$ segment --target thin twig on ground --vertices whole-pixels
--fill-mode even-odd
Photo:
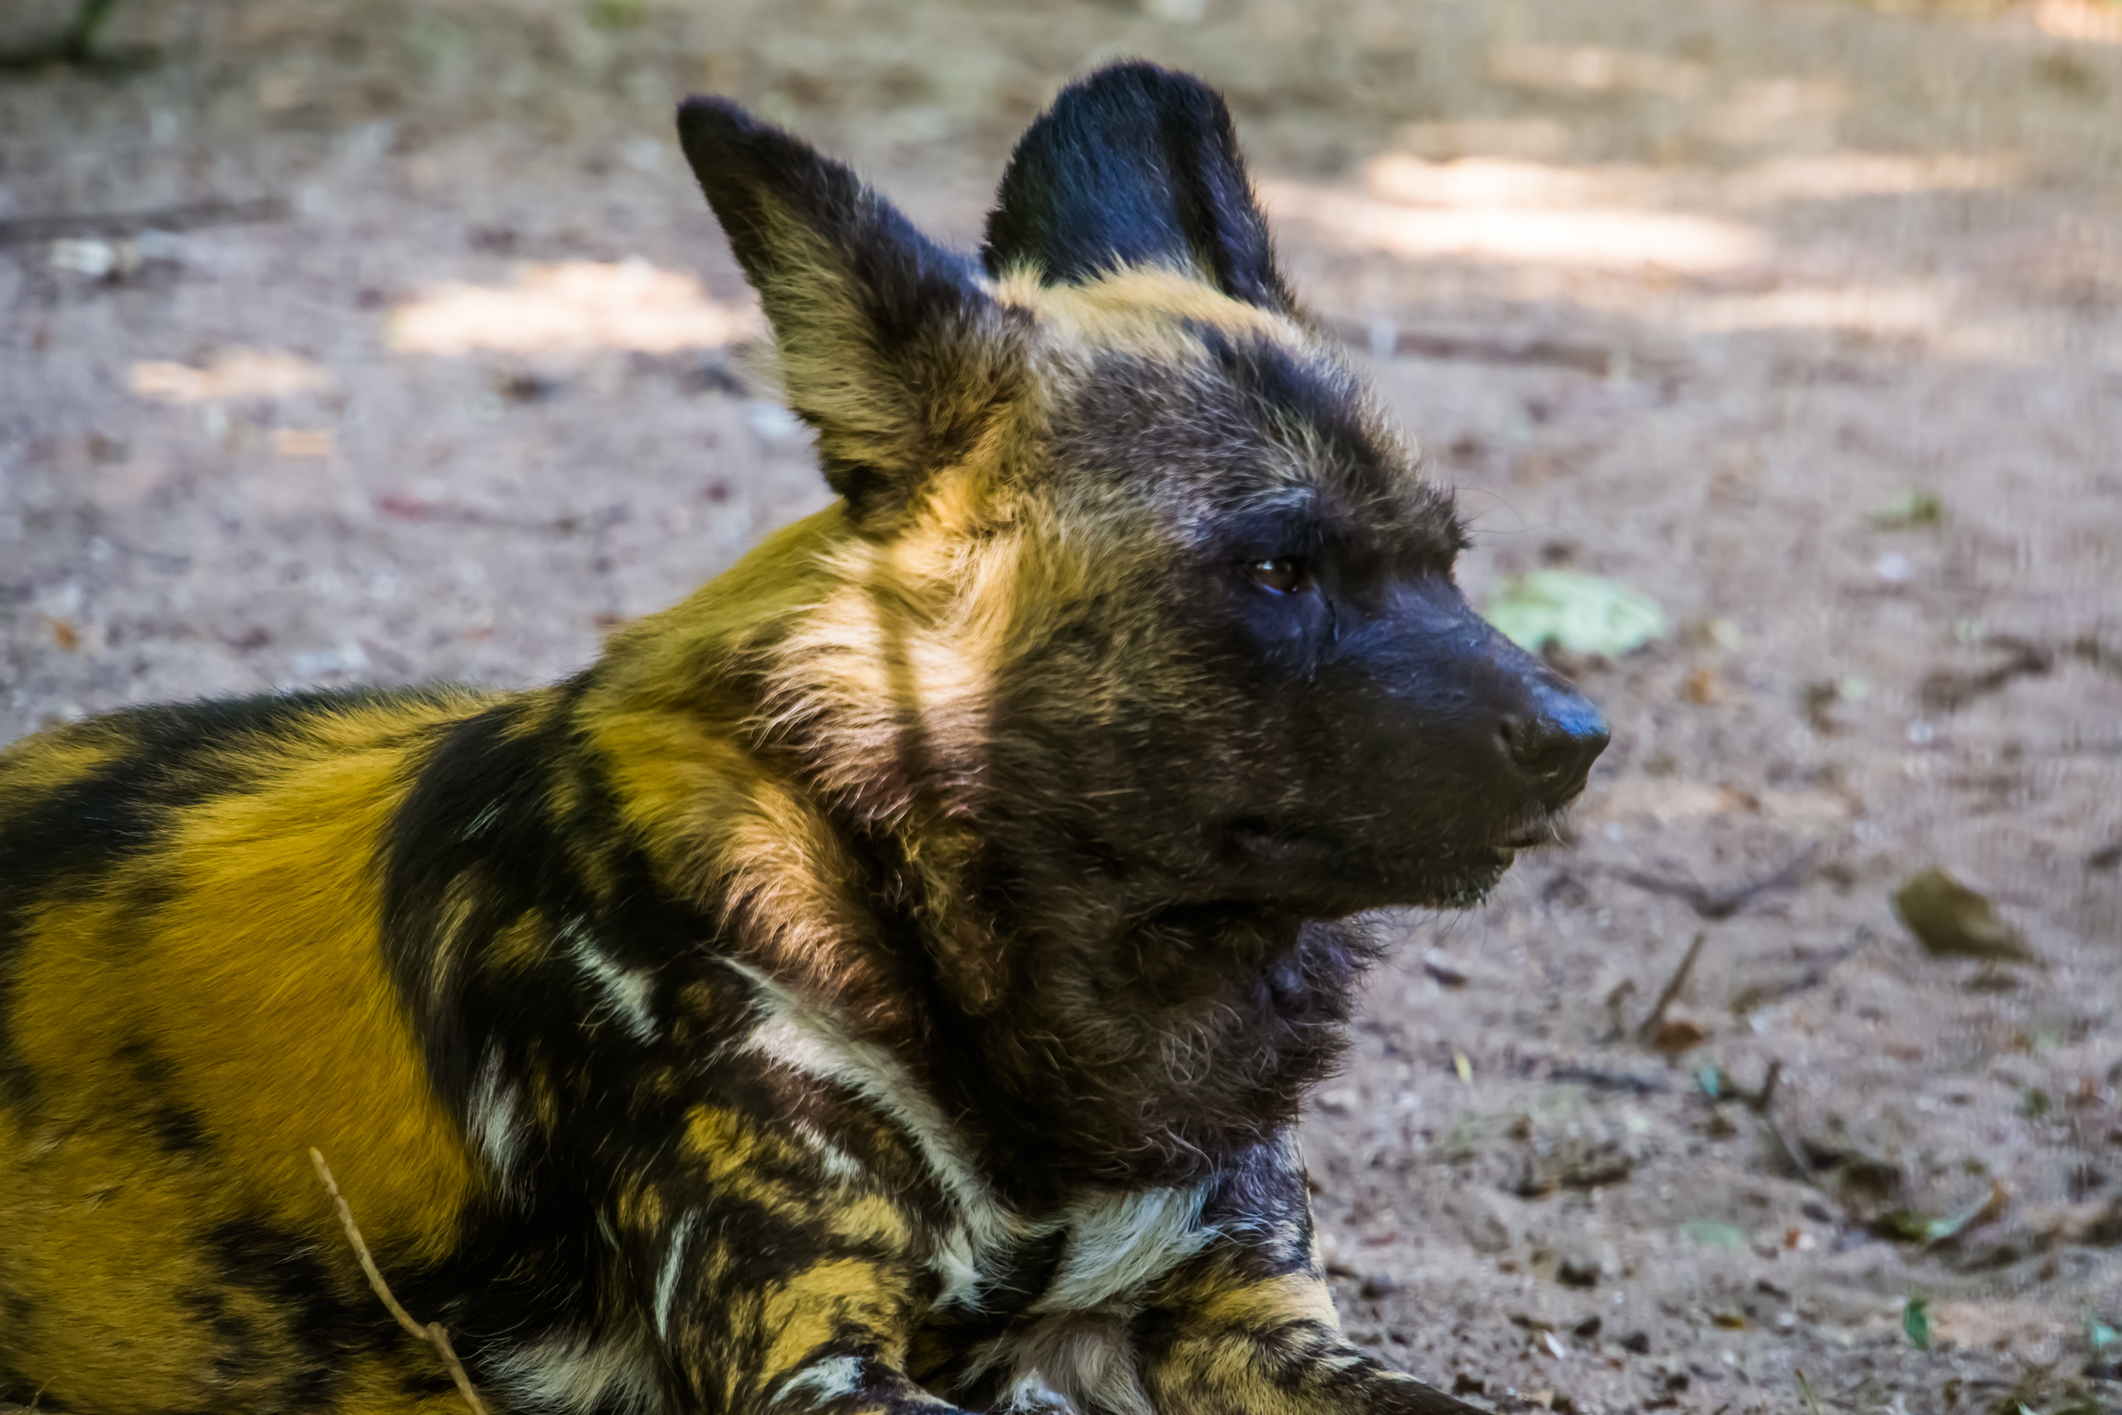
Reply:
[[[1759,1087],[1749,1093],[1741,1093],[1742,1103],[1757,1116],[1768,1133],[1774,1140],[1795,1176],[1827,1197],[1833,1198],[1813,1180],[1811,1169],[1800,1150],[1781,1125],[1774,1111],[1774,1103],[1782,1073],[1780,1059],[1771,1059]]]
[[[1757,1114],[1766,1114],[1772,1103],[1781,1077],[1781,1064],[1779,1059],[1771,1059],[1759,1088],[1743,1097],[1743,1103]]]
[[[350,1206],[341,1192],[321,1152],[313,1147],[309,1153],[318,1174],[333,1201],[345,1231],[371,1288],[394,1318],[410,1334],[431,1344],[442,1359],[464,1399],[475,1415],[487,1415],[487,1411],[470,1380],[443,1327],[438,1323],[421,1324],[398,1302],[378,1268],[353,1216]]]
[[[1762,894],[1795,885],[1804,878],[1820,848],[1817,841],[1784,865],[1768,874],[1725,889],[1712,889],[1689,880],[1676,880],[1632,870],[1617,871],[1619,878],[1642,889],[1679,898],[1688,904],[1699,917],[1713,922],[1729,918]]]
[[[1661,1078],[1579,1065],[1560,1065],[1551,1069],[1547,1077],[1552,1082],[1582,1084],[1597,1090],[1643,1095],[1666,1093],[1671,1087]]]
[[[1683,988],[1708,937],[1707,930],[1698,932],[1646,1018],[1636,1031],[1640,1040],[1647,1042],[1654,1037],[1668,1009]]]
[[[1812,1171],[1801,1152],[1788,1135],[1772,1111],[1764,1109],[1758,1113],[1762,1123],[1776,1143],[1786,1162],[1792,1169],[1794,1177],[1828,1197],[1833,1198],[1812,1178]]]
[[[1873,940],[1874,935],[1868,926],[1860,926],[1850,943],[1810,962],[1801,974],[1778,981],[1750,984],[1733,996],[1729,1007],[1734,1014],[1743,1015],[1817,987],[1826,982],[1833,968],[1853,957]]]

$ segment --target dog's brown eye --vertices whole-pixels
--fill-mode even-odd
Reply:
[[[1290,557],[1278,557],[1251,562],[1248,567],[1249,573],[1260,584],[1279,593],[1290,593],[1308,586],[1308,577],[1303,561]]]

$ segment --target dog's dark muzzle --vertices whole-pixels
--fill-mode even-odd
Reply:
[[[1550,811],[1561,809],[1583,791],[1593,763],[1610,741],[1610,732],[1603,716],[1594,705],[1536,661],[1525,655],[1537,674],[1522,674],[1518,686],[1522,701],[1497,713],[1495,732],[1504,769],[1518,776],[1524,790]]]
[[[1410,589],[1347,644],[1338,667],[1351,676],[1345,684],[1351,746],[1345,799],[1354,814],[1378,814],[1410,832],[1462,850],[1474,844],[1507,849],[1536,844],[1551,837],[1550,818],[1583,792],[1592,765],[1609,742],[1610,732],[1600,710],[1551,668],[1495,631],[1448,585]]]

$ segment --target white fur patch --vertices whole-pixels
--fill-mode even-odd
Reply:
[[[517,1086],[505,1076],[505,1060],[501,1046],[496,1042],[488,1047],[472,1087],[467,1109],[467,1127],[476,1140],[481,1153],[493,1167],[504,1189],[511,1186],[522,1139],[522,1096]]]
[[[1053,1281],[1027,1312],[1033,1318],[976,1355],[973,1373],[1005,1372],[1005,1406],[1017,1412],[1103,1410],[1115,1415],[1152,1415],[1126,1329],[1128,1317],[1149,1285],[1207,1246],[1217,1232],[1200,1221],[1206,1192],[1198,1188],[1086,1194],[1055,1215],[1030,1220],[1002,1205],[978,1172],[969,1148],[934,1100],[885,1048],[850,1038],[837,1022],[754,968],[731,963],[756,989],[766,1017],[743,1043],[744,1049],[861,1095],[886,1112],[914,1141],[955,1206],[955,1222],[937,1237],[928,1263],[942,1281],[938,1306],[975,1307],[1016,1244],[1064,1229],[1065,1247]]]
[[[580,920],[570,920],[561,927],[560,937],[585,975],[598,985],[617,1017],[636,1040],[646,1043],[656,1040],[657,1028],[650,1004],[653,982],[646,973],[621,968],[599,950],[592,935]]]
[[[1135,1349],[1121,1316],[1100,1314],[1048,1317],[997,1343],[980,1364],[990,1369],[999,1365],[1008,1371],[1003,1405],[1017,1415],[1043,1411],[1102,1411],[1117,1415],[1155,1415],[1140,1381]]]
[[[853,1393],[862,1386],[865,1362],[855,1356],[841,1356],[815,1361],[784,1382],[774,1398],[776,1405],[796,1395],[807,1395],[811,1406],[821,1406],[834,1399]]]
[[[762,972],[732,961],[730,965],[758,989],[769,1014],[744,1043],[744,1047],[807,1075],[841,1085],[879,1106],[913,1138],[949,1195],[966,1208],[994,1207],[986,1185],[977,1173],[962,1140],[934,1100],[884,1047],[851,1039],[831,1018],[811,1007]]]
[[[683,1273],[687,1247],[699,1213],[689,1209],[676,1223],[670,1236],[667,1254],[657,1280],[654,1309],[656,1329],[661,1336],[668,1339],[670,1314],[675,1298],[679,1280]]]
[[[1047,1312],[1085,1311],[1130,1294],[1201,1250],[1215,1234],[1199,1222],[1206,1195],[1199,1187],[1154,1189],[1123,1195],[1086,1197],[1070,1205],[1063,1222],[1068,1232],[1067,1246],[1055,1279],[1032,1310]]]
[[[481,811],[464,829],[460,836],[460,840],[467,842],[474,841],[484,835],[500,820],[503,808],[501,802],[494,802]]]
[[[800,1123],[793,1127],[795,1135],[820,1163],[828,1175],[845,1183],[861,1179],[867,1172],[855,1159],[807,1123]]]
[[[616,1409],[628,1415],[660,1415],[663,1410],[658,1360],[640,1332],[630,1338],[599,1341],[584,1332],[564,1332],[510,1352],[491,1364],[491,1381],[511,1407],[558,1411],[588,1411],[600,1408]]]
[[[937,1236],[936,1245],[930,1256],[929,1267],[943,1280],[936,1304],[943,1307],[965,1307],[976,1305],[986,1281],[969,1229],[963,1225],[955,1225]]]

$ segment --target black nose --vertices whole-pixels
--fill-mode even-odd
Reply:
[[[1527,711],[1506,713],[1498,726],[1507,756],[1537,797],[1548,809],[1559,809],[1583,790],[1592,764],[1608,744],[1611,735],[1602,714],[1586,698],[1566,689],[1542,688]]]

